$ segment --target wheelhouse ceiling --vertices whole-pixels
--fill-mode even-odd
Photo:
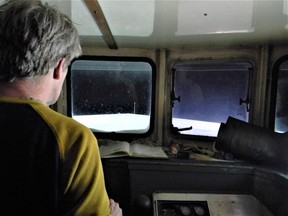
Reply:
[[[79,32],[83,46],[106,47],[111,49],[126,48],[179,48],[232,45],[285,43],[288,42],[288,0],[44,0],[48,3],[57,7],[71,18],[75,24]]]

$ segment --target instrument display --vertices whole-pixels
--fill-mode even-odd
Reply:
[[[154,212],[154,216],[220,216],[218,215],[225,216],[251,215],[272,216],[274,215],[260,202],[252,195],[246,194],[218,194],[196,193],[167,193],[155,192],[153,194]]]

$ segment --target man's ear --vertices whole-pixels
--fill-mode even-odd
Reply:
[[[56,68],[54,68],[53,74],[53,78],[58,80],[62,78],[61,77],[65,74],[62,72],[64,72],[63,70],[66,60],[65,58],[62,58],[59,62]]]

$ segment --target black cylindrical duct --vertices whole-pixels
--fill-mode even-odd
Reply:
[[[236,157],[240,159],[245,159],[256,162],[261,164],[272,165],[288,165],[288,133],[281,134],[261,127],[255,126],[240,120],[230,117],[229,117],[225,125],[222,123],[220,127],[215,145],[216,150],[228,152],[232,153]]]

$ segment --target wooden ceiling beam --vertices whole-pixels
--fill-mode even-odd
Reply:
[[[103,38],[107,45],[110,49],[118,49],[118,47],[115,41],[109,26],[107,22],[104,14],[98,1],[99,0],[83,0],[89,10],[100,30],[103,36]]]

